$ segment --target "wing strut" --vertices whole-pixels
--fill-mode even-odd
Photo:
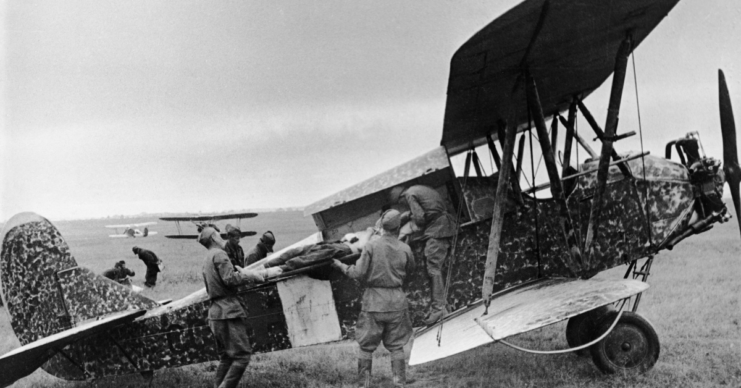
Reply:
[[[515,138],[517,127],[516,125],[507,125],[504,131],[505,133],[503,145],[503,150],[502,165],[499,171],[495,204],[494,204],[492,224],[490,232],[487,253],[487,258],[482,289],[482,297],[488,309],[490,298],[494,285],[500,241],[505,211],[507,204],[507,195],[510,178],[510,174],[513,170],[512,165],[512,157],[514,152]]]
[[[532,110],[532,114],[538,134],[538,138],[551,185],[550,186],[552,195],[559,205],[561,221],[561,227],[564,237],[566,243],[570,253],[570,260],[567,264],[574,275],[578,274],[582,265],[582,255],[575,235],[571,218],[566,202],[562,183],[558,172],[554,155],[552,150],[536,84],[534,79],[528,74],[527,85],[528,106]]]
[[[566,137],[565,141],[564,150],[562,170],[562,176],[565,177],[570,173],[568,171],[570,166],[572,146],[575,132],[574,128],[574,124],[576,119],[576,102],[574,101],[570,106],[568,116],[568,121],[563,125],[566,129]],[[559,116],[561,120],[562,118]]]
[[[613,141],[617,130],[619,113],[624,83],[628,61],[628,57],[632,50],[632,45],[631,38],[628,36],[621,44],[618,50],[615,63],[615,67],[606,123],[606,132],[600,137],[602,141],[602,147],[597,174],[597,184],[592,202],[589,221],[585,241],[584,250],[587,260],[586,267],[588,268],[593,255],[592,244],[597,226],[600,219],[602,205],[602,201],[606,186],[610,161],[610,157],[615,152],[613,148]],[[579,102],[579,107],[584,115],[587,116],[586,110],[581,102]]]
[[[602,141],[603,145],[608,140],[603,130],[599,126],[591,113],[583,103],[581,100],[577,100],[577,104],[583,115],[597,136]],[[620,163],[618,166],[622,174],[627,177],[632,177],[632,173],[626,164]],[[613,160],[619,160],[620,157],[611,145],[611,150],[610,155]],[[616,129],[620,105],[620,101],[617,101],[617,111],[615,111],[615,129]],[[610,114],[609,110],[612,109],[613,100],[611,95],[610,108],[608,108],[608,116]],[[620,84],[620,97],[622,94],[623,81]],[[612,145],[614,140],[611,136],[609,140]],[[625,62],[627,66],[627,55],[631,52],[629,51],[625,58]],[[613,81],[613,92],[616,84]],[[617,61],[616,64],[616,68],[615,75],[617,75]],[[623,70],[623,74],[622,78],[624,79],[625,75]],[[608,125],[610,118],[608,118]]]

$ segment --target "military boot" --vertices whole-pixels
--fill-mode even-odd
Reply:
[[[358,359],[358,371],[357,386],[360,388],[369,388],[371,381],[372,359]]]
[[[429,326],[437,322],[448,314],[444,288],[444,282],[441,274],[439,274],[430,276],[431,290],[431,296],[430,311],[424,322],[425,325]]]
[[[232,362],[231,360],[222,360],[219,364],[215,375],[214,384],[214,388],[218,388],[220,386],[224,379],[231,366]]]
[[[404,387],[406,383],[406,363],[404,359],[400,360],[392,360],[391,364],[393,384],[394,387]]]
[[[233,362],[222,382],[219,388],[235,388],[237,387],[242,376],[249,363],[249,360],[245,361],[239,360]]]

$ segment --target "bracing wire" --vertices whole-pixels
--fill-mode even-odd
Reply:
[[[448,296],[452,275],[452,269],[454,265],[456,247],[459,234],[456,229],[450,249],[450,258],[448,261],[448,266],[446,274],[446,279],[444,289],[444,299],[447,303]],[[460,221],[464,204],[464,196],[462,192],[459,197],[457,212],[455,220],[455,225],[457,229]],[[441,320],[437,334],[438,347],[441,343],[444,320]],[[468,177],[470,170],[466,169],[467,170],[464,176],[461,192],[466,190]],[[448,307],[445,305],[444,309]]]
[[[644,204],[644,209],[646,216],[647,228],[650,248],[653,250],[653,240],[651,230],[651,225],[650,214],[648,206],[649,188],[650,183],[646,178],[646,174],[645,157],[640,108],[637,75],[635,61],[635,50],[632,51],[631,56],[634,79],[634,86],[636,101],[637,115],[639,127],[639,136],[642,156],[641,159],[643,170],[643,177],[645,189]]]
[[[588,343],[573,348],[548,351],[543,351],[524,348],[513,344],[503,340],[498,340],[503,344],[514,349],[529,353],[549,355],[568,353],[588,348],[601,341],[609,335],[612,331],[619,321],[623,313],[626,300],[623,300],[616,317],[612,324],[605,333],[596,339]]]

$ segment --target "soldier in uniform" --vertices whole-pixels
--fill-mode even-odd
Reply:
[[[107,270],[103,272],[103,276],[116,282],[120,284],[127,285],[131,285],[131,280],[129,277],[135,276],[135,272],[126,267],[124,259],[114,264],[114,268]]]
[[[231,262],[234,266],[245,267],[245,256],[243,248],[239,244],[241,237],[241,230],[235,227],[227,227],[227,232],[228,240],[226,243],[225,250]]]
[[[259,241],[253,249],[247,254],[246,259],[245,266],[252,264],[266,257],[267,257],[268,253],[273,253],[273,247],[276,241],[274,234],[270,231],[266,231],[261,237]]]
[[[157,279],[157,275],[161,270],[160,266],[162,262],[154,253],[154,252],[134,246],[132,249],[133,253],[137,255],[139,259],[143,261],[147,268],[145,276],[145,281],[144,285],[148,287],[154,287]]]
[[[372,367],[372,354],[381,342],[390,353],[394,386],[404,386],[406,380],[404,347],[411,337],[413,332],[406,295],[402,288],[407,276],[411,274],[415,267],[414,257],[409,246],[398,240],[400,224],[400,213],[392,209],[386,211],[381,217],[382,232],[380,236],[373,237],[366,245],[361,256],[354,265],[348,266],[335,259],[332,265],[349,277],[360,281],[366,287],[362,299],[362,308],[356,325],[355,336],[359,344],[358,365],[358,383],[360,387],[369,387]]]
[[[224,249],[225,243],[215,229],[211,227],[206,227],[199,233],[198,242],[209,250],[204,261],[202,272],[207,292],[211,303],[208,313],[209,326],[216,340],[217,349],[220,358],[220,362],[216,372],[214,384],[214,388],[232,388],[237,386],[250,360],[252,351],[247,332],[246,318],[247,312],[237,294],[237,286],[264,281],[264,271],[252,271],[240,268],[235,268],[231,263]]]
[[[443,318],[448,312],[445,298],[442,268],[450,255],[452,237],[456,234],[457,230],[455,219],[450,215],[442,198],[436,190],[427,186],[415,185],[408,188],[401,186],[394,187],[389,194],[391,202],[397,202],[404,207],[408,207],[409,211],[402,214],[402,223],[408,219],[411,219],[410,225],[412,230],[418,237],[417,241],[424,242],[424,255],[431,288],[431,301],[429,310],[424,322],[427,325],[431,325]]]

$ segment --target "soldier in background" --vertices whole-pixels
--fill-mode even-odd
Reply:
[[[359,280],[365,288],[362,298],[362,307],[356,324],[355,337],[359,344],[358,363],[358,385],[366,388],[370,386],[373,353],[381,342],[390,353],[394,387],[404,387],[406,380],[404,347],[410,339],[413,333],[406,295],[402,288],[406,279],[415,269],[414,257],[410,247],[406,244],[398,240],[400,225],[400,212],[392,209],[383,213],[381,217],[382,232],[380,236],[373,237],[365,246],[360,258],[351,266],[346,265],[335,259],[332,265],[350,278]]]
[[[261,237],[259,241],[256,245],[247,255],[246,259],[245,266],[247,266],[265,258],[268,254],[273,252],[273,247],[276,241],[274,234],[270,231],[266,231]]]
[[[237,386],[251,358],[252,351],[247,332],[248,328],[246,322],[247,312],[236,292],[239,286],[255,282],[264,282],[265,271],[254,271],[233,267],[224,249],[226,244],[214,228],[206,227],[201,232],[198,238],[199,243],[208,249],[203,265],[202,274],[210,302],[208,313],[209,326],[216,340],[217,350],[220,358],[220,362],[215,375],[214,387],[225,388],[232,388]]]
[[[154,287],[156,283],[157,278],[157,274],[161,271],[162,265],[162,261],[151,251],[134,246],[132,250],[138,257],[139,259],[143,261],[147,268],[145,276],[145,281],[144,285],[148,287]]]
[[[227,231],[228,240],[225,246],[225,250],[233,266],[245,267],[245,254],[243,248],[239,244],[241,237],[241,229],[227,225],[226,229]]]
[[[115,263],[114,268],[104,271],[102,275],[107,278],[113,280],[120,284],[129,286],[133,283],[129,277],[135,276],[135,272],[127,268],[124,260]]]

